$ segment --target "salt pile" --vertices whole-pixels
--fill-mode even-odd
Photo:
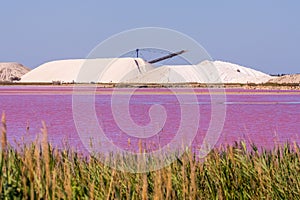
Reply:
[[[8,62],[10,63],[0,63],[0,82],[11,82],[15,80],[19,80],[21,76],[22,76],[28,72],[30,71],[30,69],[26,67],[21,64],[12,62]]]
[[[273,78],[268,82],[273,83],[284,84],[299,83],[300,85],[300,74],[292,74],[290,75],[285,75],[280,77],[274,78]]]
[[[218,61],[204,61],[196,65],[184,65],[162,66],[157,68],[143,75],[127,81],[127,82],[140,83],[181,83],[186,82],[209,83],[264,83],[271,79],[271,76],[261,72],[248,68],[238,65],[226,62]]]
[[[55,81],[66,82],[73,82],[88,83],[92,82],[107,83],[184,83],[188,82],[207,83],[264,83],[272,78],[268,75],[259,71],[231,63],[219,61],[204,61],[196,65],[168,65],[159,67],[155,67],[140,58],[106,58],[102,59],[85,59],[65,60],[53,61],[44,64],[21,77],[21,82],[51,82]],[[87,70],[82,71],[82,67]]]
[[[218,61],[214,61],[213,64],[217,69],[221,79],[222,84],[223,83],[255,83],[259,84],[260,83],[264,83],[271,79],[271,76],[262,72],[249,68],[235,64],[230,63],[228,62]],[[204,64],[206,63],[202,63],[200,64]]]
[[[54,61],[43,64],[25,75],[21,77],[21,82],[41,82],[39,83],[58,81],[68,83],[74,82],[85,83],[95,82],[110,83],[110,82],[114,83],[121,82],[125,79],[130,79],[136,76],[141,75],[153,69],[151,65],[146,63],[145,61],[139,58],[120,58],[116,59],[110,58],[106,58],[100,59],[84,59],[62,60]]]

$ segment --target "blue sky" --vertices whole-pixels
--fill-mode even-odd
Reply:
[[[128,1],[94,1],[90,0],[84,1],[32,1],[2,1],[0,8],[0,62],[15,61],[33,68],[45,62],[58,59],[77,58],[84,58],[99,43],[112,35],[128,29],[153,26],[173,29],[186,34],[193,38],[207,50],[214,60],[224,60],[250,67],[269,73],[300,73],[300,58],[299,54],[300,40],[300,2],[295,0],[285,1],[274,0],[258,1],[260,0],[246,1],[231,0],[225,1],[160,1],[156,0],[146,1],[138,1],[134,0]]]

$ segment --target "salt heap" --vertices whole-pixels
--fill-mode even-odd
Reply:
[[[264,83],[271,79],[271,76],[256,70],[248,68],[238,65],[226,62],[218,61],[204,61],[196,65],[167,65],[156,68],[152,65],[140,58],[101,58],[97,59],[86,59],[62,60],[49,62],[42,65],[21,77],[21,82],[51,82],[55,81],[66,82],[88,83],[92,82],[107,83],[184,83],[188,82],[207,83]]]
[[[0,63],[0,82],[11,82],[15,80],[19,80],[21,76],[22,76],[28,72],[30,71],[30,69],[26,67],[21,64],[12,62],[8,62],[10,63]]]
[[[260,83],[264,83],[271,79],[271,76],[262,72],[249,68],[235,64],[230,63],[228,62],[218,61],[214,61],[213,64],[217,69],[222,83],[255,83],[259,84]]]
[[[285,84],[300,84],[300,74],[293,74],[289,75],[285,75],[280,77],[273,78],[270,80],[269,81],[270,83]]]
[[[124,80],[130,79],[136,76],[141,75],[153,69],[153,67],[140,58],[119,58],[115,59],[111,58],[101,58],[97,59],[84,59],[62,60],[54,61],[43,64],[25,75],[21,77],[21,82],[39,82],[39,83],[56,81],[68,83],[74,82],[83,83],[97,82],[108,83],[116,83],[121,82]]]
[[[196,65],[174,65],[172,66],[168,65],[159,67],[141,76],[131,79],[126,82],[141,83],[181,83],[186,82],[209,83],[264,83],[271,79],[271,76],[268,75],[259,71],[258,71],[231,63],[219,61],[204,61]]]

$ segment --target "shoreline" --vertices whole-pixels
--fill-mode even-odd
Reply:
[[[100,88],[217,88],[234,89],[238,89],[261,90],[300,90],[300,83],[288,83],[282,84],[272,83],[256,84],[248,83],[250,84],[234,83],[227,83],[223,84],[219,83],[215,84],[193,83],[161,83],[163,84],[155,83],[90,83],[92,84],[84,83],[55,83],[57,82],[51,83],[25,83],[5,82],[0,82],[0,87],[3,86],[68,86],[72,87],[76,85],[79,86],[96,86]]]

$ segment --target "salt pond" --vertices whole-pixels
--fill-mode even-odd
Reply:
[[[235,141],[243,140],[254,143],[258,146],[269,149],[278,144],[283,144],[287,142],[300,142],[300,91],[258,90],[232,89],[225,89],[225,93],[226,101],[221,102],[226,108],[226,115],[220,138],[218,138],[217,146],[224,144],[231,144]],[[0,89],[0,111],[5,111],[7,119],[8,137],[9,141],[14,145],[18,143],[33,141],[40,131],[41,125],[41,120],[45,120],[48,130],[48,136],[50,141],[56,146],[61,146],[66,143],[75,148],[83,149],[83,145],[77,132],[73,117],[72,99],[73,87],[53,86],[2,86]],[[129,108],[132,119],[138,126],[144,126],[150,122],[149,111],[152,105],[157,104],[164,106],[167,116],[164,126],[160,133],[149,138],[143,139],[143,142],[153,145],[157,148],[167,144],[171,141],[179,128],[181,111],[179,102],[175,95],[169,90],[165,88],[141,88],[136,90],[132,96],[129,104]],[[129,149],[138,146],[138,139],[127,135],[119,128],[114,120],[111,108],[111,100],[114,89],[110,88],[97,88],[95,92],[95,109],[100,126],[104,131],[107,137],[115,144]],[[211,118],[211,95],[219,95],[214,90],[202,89],[194,89],[197,96],[197,102],[189,102],[199,105],[200,118],[198,131],[193,143],[193,146],[197,148],[202,144],[202,140],[208,129]],[[183,89],[175,89],[181,95],[191,95]],[[123,89],[117,89],[120,94],[126,94],[129,90],[125,88]],[[82,115],[86,114],[83,105]],[[189,123],[196,123],[192,119]]]

